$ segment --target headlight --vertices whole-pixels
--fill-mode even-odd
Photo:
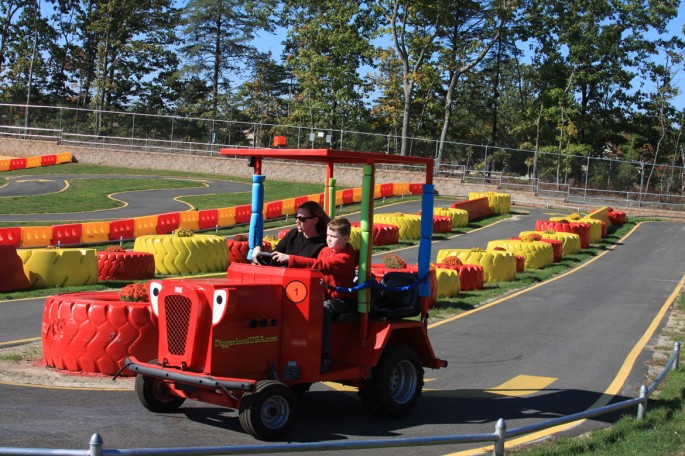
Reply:
[[[212,324],[215,325],[219,323],[223,318],[225,314],[228,305],[227,300],[227,296],[228,294],[226,290],[215,290],[214,293],[212,305]]]
[[[158,282],[149,282],[149,297],[152,308],[155,316],[159,317],[158,302],[158,298],[162,288],[162,284]]]

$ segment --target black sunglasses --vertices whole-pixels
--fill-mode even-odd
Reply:
[[[305,222],[306,220],[314,218],[315,217],[306,217],[301,215],[297,215],[296,218],[297,221],[301,222]]]

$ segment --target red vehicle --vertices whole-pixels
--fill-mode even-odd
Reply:
[[[333,369],[320,374],[322,323],[324,292],[321,273],[313,270],[231,263],[225,279],[203,280],[198,279],[151,281],[149,285],[151,303],[159,321],[158,359],[146,362],[132,358],[127,361],[127,368],[136,373],[136,392],[142,404],[152,412],[168,412],[177,409],[187,398],[239,410],[239,420],[244,430],[259,439],[272,440],[285,437],[294,424],[298,398],[315,382],[332,381],[358,388],[360,399],[370,412],[383,416],[398,416],[408,413],[418,401],[423,385],[424,368],[441,368],[448,364],[435,356],[427,332],[427,307],[430,289],[427,277],[429,263],[432,219],[422,225],[418,275],[389,272],[381,281],[383,288],[360,288],[357,312],[340,315],[332,326]],[[248,157],[255,170],[249,246],[261,245],[263,192],[262,159],[283,158],[327,163],[328,176],[324,202],[331,216],[335,208],[334,163],[363,163],[362,237],[358,274],[360,284],[375,283],[370,272],[375,164],[380,163],[398,163],[425,166],[426,182],[423,189],[423,214],[433,214],[432,159],[318,149],[223,149],[222,154]]]

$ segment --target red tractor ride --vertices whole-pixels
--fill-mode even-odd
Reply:
[[[426,182],[423,187],[423,214],[433,214],[432,159],[320,149],[223,149],[221,154],[248,157],[255,169],[249,242],[251,249],[262,243],[263,211],[263,189],[262,160],[271,158],[325,163],[328,175],[323,203],[332,217],[335,207],[334,163],[360,163],[364,171],[361,219],[362,239],[359,255],[357,312],[337,316],[332,329],[333,369],[320,373],[324,287],[321,273],[313,270],[235,263],[230,265],[225,279],[193,279],[152,281],[148,283],[151,303],[159,322],[158,359],[144,362],[131,357],[124,366],[136,374],[136,392],[141,403],[152,412],[170,412],[178,409],[187,398],[239,410],[239,422],[246,432],[261,440],[283,439],[294,425],[299,397],[315,382],[335,382],[358,388],[359,397],[368,410],[376,415],[393,417],[408,413],[418,401],[424,382],[424,368],[444,368],[448,363],[436,357],[427,334],[427,310],[430,294],[428,275],[432,219],[422,224],[418,275],[392,272],[383,277],[379,286],[371,275],[371,252],[375,166],[381,162],[425,166]]]

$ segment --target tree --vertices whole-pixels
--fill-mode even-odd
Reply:
[[[190,0],[183,10],[183,27],[184,45],[180,48],[188,62],[182,69],[183,77],[196,77],[206,81],[211,88],[210,110],[205,115],[212,118],[217,117],[221,94],[230,91],[236,78],[234,74],[240,71],[244,65],[252,65],[256,56],[256,50],[252,42],[258,31],[271,29],[272,25],[269,20],[275,1],[204,0]]]
[[[455,0],[448,9],[452,17],[442,29],[439,39],[439,62],[444,70],[447,89],[444,100],[443,123],[439,139],[437,159],[438,163],[442,161],[445,142],[453,111],[454,93],[459,78],[472,69],[483,60],[492,47],[499,42],[504,25],[513,17],[513,2],[509,0],[496,0],[492,2],[480,2]]]
[[[360,72],[362,67],[370,65],[373,51],[373,47],[370,42],[373,30],[373,23],[363,2],[355,0],[338,1],[328,0],[315,2],[292,0],[285,2],[283,15],[291,26],[285,44],[286,66],[297,82],[297,92],[290,115],[292,121],[328,129],[331,135],[336,130],[360,128],[367,115],[365,100],[368,94],[368,88]]]

